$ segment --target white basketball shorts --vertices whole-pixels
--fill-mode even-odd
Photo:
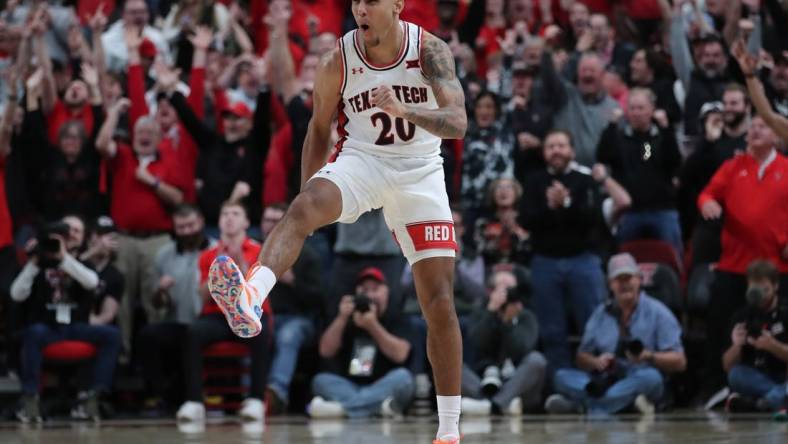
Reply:
[[[319,178],[330,180],[339,188],[342,198],[342,213],[336,222],[353,223],[365,212],[382,207],[385,220],[408,261],[411,265],[423,259],[434,257],[455,257],[457,246],[451,212],[446,191],[441,157],[427,158],[383,158],[344,146],[335,160],[325,165],[310,179]]]

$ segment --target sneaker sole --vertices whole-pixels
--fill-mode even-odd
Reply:
[[[218,256],[212,264],[209,271],[208,284],[209,291],[213,299],[222,311],[231,329],[237,336],[245,338],[257,336],[263,329],[259,319],[262,313],[259,307],[254,307],[254,311],[251,315],[249,310],[245,310],[242,304],[245,293],[245,283],[241,271],[233,261],[228,256]]]

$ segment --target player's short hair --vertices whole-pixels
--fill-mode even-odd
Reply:
[[[780,278],[778,269],[773,262],[763,259],[757,259],[750,263],[747,268],[747,279],[750,280],[755,281],[767,279],[774,284],[778,284]]]

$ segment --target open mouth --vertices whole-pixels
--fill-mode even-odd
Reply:
[[[361,26],[360,24],[360,28],[364,31],[368,31],[370,27],[366,24],[362,24]]]

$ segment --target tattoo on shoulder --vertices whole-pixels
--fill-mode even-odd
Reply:
[[[450,49],[446,43],[438,38],[433,36],[427,36],[423,42],[422,53],[422,69],[426,77],[431,80],[451,80],[456,78],[455,65],[454,59]]]

